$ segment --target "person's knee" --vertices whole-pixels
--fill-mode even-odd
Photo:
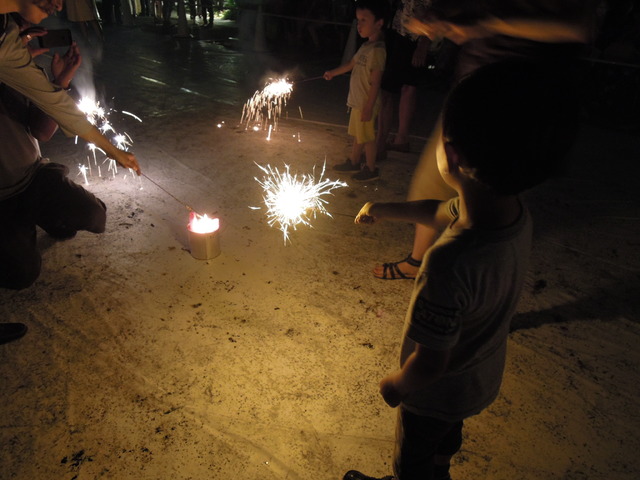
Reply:
[[[83,229],[92,233],[104,233],[106,226],[106,205],[99,199],[97,197],[88,210],[85,215],[87,219],[86,223]]]
[[[97,204],[92,216],[93,220],[92,224],[91,229],[87,229],[93,233],[104,233],[106,226],[106,206],[102,201],[98,200],[99,204]]]

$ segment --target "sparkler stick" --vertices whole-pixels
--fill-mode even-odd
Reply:
[[[325,78],[323,77],[325,76],[321,75],[319,76],[318,76],[307,78],[294,82],[295,84],[300,83],[302,83],[310,81],[314,81],[317,80]]]
[[[341,213],[337,212],[331,212],[332,215],[348,217],[353,219],[357,215]]]
[[[168,191],[163,187],[146,175],[146,174],[142,173],[142,177],[143,176],[157,187],[163,191],[179,203],[186,207],[190,212],[198,213],[193,209],[193,208],[179,199]]]

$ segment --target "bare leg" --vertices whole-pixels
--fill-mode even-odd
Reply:
[[[438,121],[429,139],[414,173],[408,197],[409,201],[413,200],[430,199],[446,200],[455,196],[456,192],[443,181],[437,167],[436,156],[436,150],[442,130],[440,121]],[[439,231],[424,225],[417,224],[415,231],[411,257],[416,260],[421,262],[424,255],[428,249],[435,241],[439,235]],[[396,267],[404,274],[410,277],[414,276],[420,267],[410,265],[406,262],[399,262]],[[383,265],[377,265],[372,272],[376,278],[383,278],[385,269]]]
[[[360,160],[364,147],[365,144],[359,144],[355,141],[355,137],[350,157],[351,164],[357,166],[361,165],[360,164]]]
[[[416,107],[417,89],[415,86],[407,85],[403,85],[401,89],[399,104],[399,117],[398,131],[394,139],[394,144],[404,144],[408,143],[409,130]]]
[[[428,248],[432,245],[439,235],[439,231],[427,226],[419,224],[416,224],[413,246],[411,253],[411,257],[417,261],[421,262]],[[413,266],[403,260],[397,264],[397,268],[404,274],[409,277],[414,277],[418,274],[419,267]],[[384,265],[377,265],[373,271],[374,276],[378,278],[382,278],[384,274]]]
[[[371,141],[364,144],[364,149],[366,161],[366,164],[370,171],[374,171],[376,167],[376,154],[377,150],[375,141]]]

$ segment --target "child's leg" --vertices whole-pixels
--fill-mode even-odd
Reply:
[[[354,139],[352,149],[350,156],[350,161],[352,165],[359,166],[360,164],[360,159],[364,148],[366,144],[357,143],[357,139],[355,137]]]
[[[377,146],[375,141],[374,141],[364,143],[364,149],[366,160],[366,164],[370,171],[374,171],[376,167]]]
[[[397,425],[394,471],[397,478],[404,480],[438,479],[433,475],[437,472],[443,479],[448,478],[448,468],[443,465],[436,465],[436,459],[440,462],[456,453],[462,444],[462,421],[452,423],[413,414],[400,407]]]

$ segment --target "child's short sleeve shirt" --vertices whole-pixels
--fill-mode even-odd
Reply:
[[[495,230],[464,230],[455,228],[459,199],[455,198],[447,202],[452,222],[426,254],[416,283],[407,315],[401,357],[402,365],[418,343],[434,350],[447,350],[451,352],[449,367],[444,377],[403,401],[403,406],[414,413],[450,421],[457,421],[478,413],[492,402],[498,394],[503,374],[510,320],[515,310],[525,277],[531,245],[531,221],[528,212],[523,208],[519,219],[511,227]]]
[[[378,41],[364,43],[354,55],[355,65],[351,73],[349,94],[347,101],[347,105],[352,108],[362,109],[366,103],[371,86],[371,72],[376,71],[383,71],[386,59],[386,50],[384,41]],[[379,95],[377,100],[379,103]]]

